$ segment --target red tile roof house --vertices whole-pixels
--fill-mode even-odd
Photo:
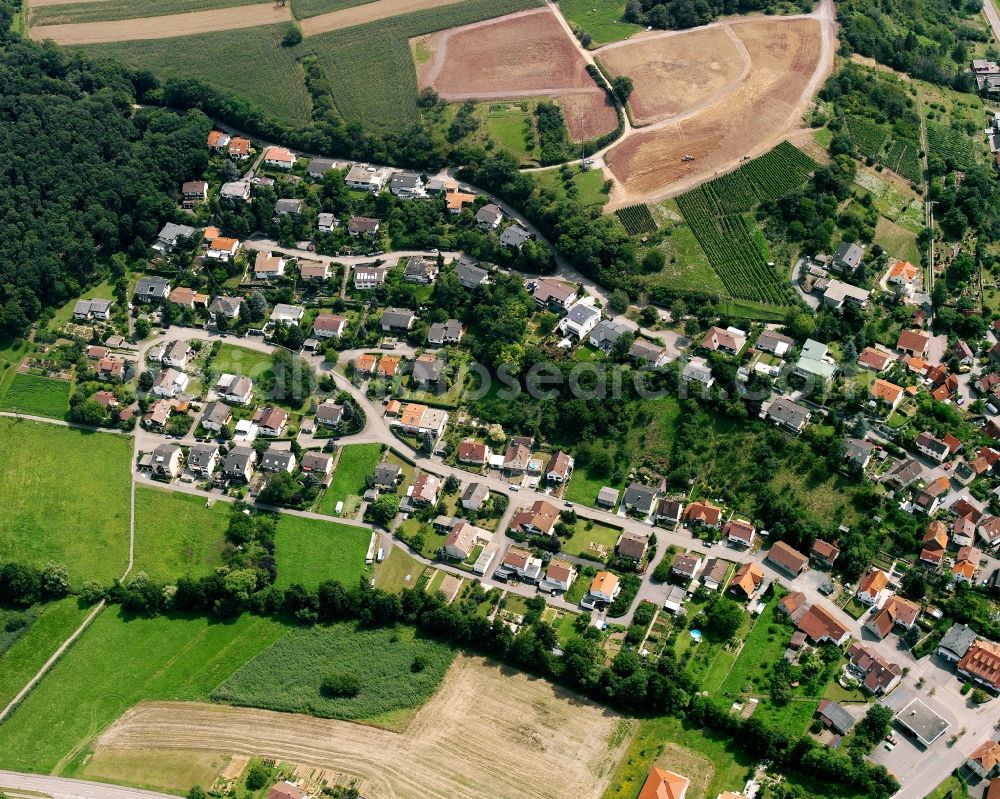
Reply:
[[[554,527],[559,518],[559,511],[557,507],[543,500],[538,500],[529,507],[516,513],[511,520],[509,528],[513,531],[522,533],[526,535],[551,535]]]
[[[722,509],[707,501],[697,501],[689,504],[685,509],[683,513],[683,517],[686,523],[693,525],[698,525],[711,528],[717,528],[721,519]]]
[[[863,368],[876,372],[880,372],[886,369],[889,364],[895,360],[892,354],[870,347],[866,347],[860,354],[858,360],[858,365]]]
[[[441,482],[439,478],[430,474],[422,474],[414,483],[410,496],[411,501],[421,504],[433,504],[437,503]]]
[[[280,436],[286,427],[288,419],[288,414],[280,408],[271,406],[262,408],[255,412],[251,420],[258,425],[260,433],[264,435],[276,436]]]
[[[290,151],[284,147],[270,146],[264,150],[264,165],[284,169],[291,169],[297,161],[296,156]]]
[[[902,670],[898,664],[890,663],[872,650],[860,643],[854,643],[848,650],[848,670],[861,680],[864,688],[874,695],[885,695],[892,691],[899,683],[902,677]]]
[[[481,466],[487,464],[490,454],[490,449],[486,444],[472,440],[460,442],[457,453],[457,458],[459,462],[472,464]]]
[[[957,669],[959,673],[994,693],[1000,693],[1000,645],[980,638],[972,644],[957,664]]]
[[[926,353],[929,345],[930,337],[928,333],[918,330],[902,330],[897,340],[896,349],[913,356],[923,357]]]
[[[573,473],[574,463],[574,459],[565,452],[560,451],[553,454],[549,460],[544,472],[545,479],[552,483],[561,484],[567,482]]]
[[[861,581],[856,596],[857,601],[871,607],[878,607],[884,600],[889,590],[889,579],[887,574],[880,569],[872,568]]]
[[[839,646],[849,638],[849,630],[839,622],[826,610],[818,605],[812,605],[797,620],[797,628],[803,632],[816,644],[829,642]]]
[[[969,756],[965,763],[968,769],[982,779],[994,778],[1000,771],[1000,742],[989,739],[974,750]]]
[[[948,538],[947,526],[941,520],[934,520],[929,524],[921,543],[922,548],[919,557],[920,561],[936,566],[940,565],[947,550]]]
[[[778,608],[790,617],[795,621],[802,617],[807,610],[805,593],[794,591],[781,598],[778,603]]]
[[[314,321],[313,328],[313,334],[319,338],[340,338],[344,331],[347,321],[346,317],[339,315],[322,313],[318,315]]]
[[[821,539],[816,539],[813,544],[810,554],[813,562],[817,565],[824,568],[832,568],[840,552],[839,548],[835,545]]]
[[[766,560],[779,569],[791,576],[798,576],[806,566],[808,562],[808,558],[784,542],[780,541],[774,543],[768,552]]]
[[[726,524],[723,529],[723,536],[727,541],[736,545],[748,548],[752,547],[754,541],[756,530],[755,526],[746,521],[738,519],[732,518]]]
[[[920,606],[915,603],[898,596],[891,596],[879,611],[873,615],[864,626],[880,639],[884,639],[897,626],[903,629],[908,629],[914,625],[920,613]]]

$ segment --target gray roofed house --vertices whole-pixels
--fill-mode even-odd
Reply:
[[[147,302],[157,301],[165,299],[168,295],[170,291],[170,283],[164,278],[157,276],[141,277],[137,282],[135,290],[135,295],[140,301]]]
[[[436,358],[433,359],[422,356],[414,361],[412,368],[412,377],[415,382],[419,384],[424,384],[435,383],[440,380],[444,366],[444,362]]]
[[[638,361],[644,361],[648,366],[658,367],[663,365],[667,359],[667,354],[666,349],[644,339],[636,338],[630,347],[628,353],[630,357]]]
[[[195,228],[185,225],[181,225],[173,223],[166,223],[161,230],[157,237],[157,241],[152,246],[153,249],[164,254],[172,251],[177,245],[179,239],[184,238],[192,238],[196,233]]]
[[[282,303],[278,303],[273,308],[269,318],[271,322],[285,325],[298,323],[303,319],[305,311],[303,307]]]
[[[84,299],[78,300],[75,304],[73,312],[74,318],[79,320],[100,319],[109,319],[111,314],[112,301],[103,299]]]
[[[317,215],[317,227],[320,232],[330,232],[339,225],[339,221],[333,213],[324,212]]]
[[[937,654],[944,659],[955,662],[962,659],[978,637],[975,631],[965,624],[953,624],[941,640],[937,649]]]
[[[463,287],[467,289],[473,289],[487,282],[489,278],[489,271],[477,265],[470,259],[463,255],[456,266],[456,276]]]
[[[275,204],[273,212],[277,215],[300,215],[304,207],[304,201],[300,199],[278,199]]]
[[[379,219],[357,216],[353,216],[348,223],[348,233],[353,236],[368,235],[372,235],[378,232],[381,223]]]
[[[681,375],[682,379],[686,382],[696,382],[710,388],[714,383],[714,377],[712,376],[711,369],[703,358],[697,357],[692,359],[685,365]]]
[[[329,427],[334,427],[340,424],[343,417],[344,410],[344,406],[335,403],[328,400],[318,405],[316,412],[316,419],[319,424]]]
[[[862,307],[867,304],[870,292],[839,280],[834,279],[829,282],[823,295],[823,304],[836,309],[840,309],[847,303],[853,303]]]
[[[560,320],[559,328],[563,333],[576,335],[578,339],[582,340],[586,338],[600,320],[601,311],[586,302],[580,301],[569,308],[567,315]]]
[[[626,325],[609,320],[603,320],[598,323],[591,332],[589,338],[589,343],[605,352],[610,351],[618,340],[622,336],[630,332],[630,328]]]
[[[501,245],[511,248],[520,249],[526,241],[532,238],[532,234],[519,224],[514,224],[503,231],[500,236],[500,241]]]
[[[318,472],[329,475],[332,470],[333,456],[327,453],[316,451],[308,451],[302,454],[301,465],[302,470],[308,472]]]
[[[772,402],[767,411],[767,419],[790,432],[797,433],[801,432],[809,421],[811,413],[807,408],[784,397],[781,397]]]
[[[399,198],[413,198],[426,196],[424,184],[419,174],[412,172],[403,171],[394,173],[390,179],[390,191]]]
[[[867,466],[875,447],[871,442],[857,438],[847,437],[845,440],[845,459],[863,469]]]
[[[374,483],[376,487],[385,488],[394,488],[402,475],[401,467],[395,464],[387,463],[383,462],[376,467],[374,474]]]
[[[336,163],[333,159],[321,158],[314,158],[309,161],[307,172],[310,177],[317,178],[323,178],[328,171],[336,168]]]
[[[914,458],[903,458],[882,477],[882,481],[893,491],[898,491],[906,488],[912,484],[923,472],[923,466]]]
[[[238,446],[229,451],[224,463],[224,472],[228,477],[239,478],[247,480],[252,476],[255,465],[257,461],[257,453],[253,448]]]
[[[422,257],[411,257],[404,268],[403,277],[404,282],[420,284],[428,284],[432,283],[436,280],[439,270],[437,263],[434,260]]]
[[[212,302],[208,308],[209,313],[214,317],[219,314],[228,319],[233,319],[238,316],[242,302],[242,298],[233,296],[219,295]]]
[[[188,456],[188,466],[191,470],[204,474],[211,474],[214,470],[219,453],[219,446],[214,443],[199,443],[194,445],[189,449]]]
[[[463,507],[468,510],[478,511],[482,508],[489,496],[489,488],[483,483],[474,482],[467,485],[461,496],[461,503]]]
[[[164,476],[176,477],[180,471],[180,465],[182,454],[181,448],[173,444],[164,443],[157,446],[152,453],[151,466],[154,473]]]
[[[496,204],[490,203],[480,208],[475,215],[475,219],[478,227],[483,230],[495,230],[500,224],[503,218],[503,212]]]
[[[614,488],[605,486],[599,490],[596,501],[598,505],[606,507],[612,507],[617,503],[619,492]]]
[[[223,183],[220,190],[220,199],[246,202],[250,201],[251,189],[250,181],[242,180]]]
[[[271,444],[264,454],[261,461],[260,466],[261,470],[277,472],[280,471],[292,472],[295,467],[296,460],[294,455],[290,449],[279,448],[277,444]]]
[[[862,248],[854,243],[843,242],[837,249],[833,257],[833,265],[842,270],[852,272],[860,265],[864,252]]]
[[[760,335],[755,345],[756,349],[776,355],[780,357],[790,350],[794,344],[794,340],[788,336],[769,330],[765,330]]]
[[[415,314],[412,310],[406,309],[389,307],[384,310],[380,319],[380,327],[383,332],[401,332],[409,330],[412,326],[415,318]]]
[[[209,430],[218,431],[228,424],[232,417],[232,412],[230,408],[221,402],[212,402],[205,406],[201,421],[202,426]]]
[[[848,712],[837,702],[827,700],[823,700],[820,704],[818,712],[823,723],[834,730],[838,734],[845,735],[852,729],[855,723],[854,717]]]
[[[439,322],[431,324],[428,330],[428,343],[438,346],[451,343],[459,343],[464,335],[464,329],[462,323],[454,319],[450,319],[445,322]]]
[[[622,502],[622,506],[628,510],[633,510],[639,513],[647,515],[652,512],[655,504],[657,493],[656,489],[639,483],[632,483],[626,490]]]
[[[795,374],[806,379],[817,379],[824,388],[833,378],[838,368],[829,358],[827,345],[808,338],[803,346],[798,360],[793,370]]]

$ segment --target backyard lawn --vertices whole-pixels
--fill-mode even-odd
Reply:
[[[326,580],[337,580],[350,589],[355,587],[366,570],[365,559],[372,533],[368,528],[283,514],[279,518],[276,540],[277,585],[282,588],[296,582],[311,588]]]
[[[212,369],[216,372],[244,375],[256,380],[270,375],[272,367],[272,358],[270,354],[240,347],[228,343],[222,345],[218,353],[212,361]]]
[[[377,588],[392,592],[399,592],[406,588],[413,588],[417,580],[427,567],[422,564],[410,555],[403,546],[393,546],[383,562],[375,567],[375,584]]]
[[[594,478],[586,468],[582,467],[574,470],[566,489],[565,496],[567,500],[592,507],[596,506],[597,495],[601,488],[609,486],[620,491],[622,486],[615,483],[611,476]]]
[[[333,516],[338,502],[344,502],[343,516],[348,517],[355,513],[366,488],[365,483],[366,476],[374,471],[381,459],[382,447],[378,444],[354,444],[343,447],[330,485],[325,491],[319,501],[318,512]]]
[[[561,549],[568,554],[586,557],[603,562],[613,552],[621,530],[589,519],[578,518],[573,535],[564,542]],[[600,551],[590,548],[591,544],[604,548]]]
[[[229,503],[218,502],[207,508],[205,498],[143,486],[136,486],[136,527],[134,572],[144,572],[154,580],[170,582],[181,576],[197,578],[211,573],[215,566],[220,565],[230,510]]]
[[[90,433],[43,423],[0,418],[0,494],[0,562],[12,560],[43,566],[51,560],[67,565],[73,585],[78,586],[90,578],[107,583],[124,571],[128,555],[131,440],[126,437],[105,433]]]
[[[71,391],[71,383],[28,373],[14,374],[0,402],[0,409],[17,412],[21,414],[63,419],[69,410],[69,398]]]

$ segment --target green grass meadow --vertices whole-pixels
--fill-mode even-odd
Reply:
[[[41,423],[0,418],[0,494],[0,561],[13,560],[41,565],[53,560],[68,566],[71,580],[76,586],[90,578],[107,582],[124,572],[128,554],[131,439],[106,433],[92,433]]]
[[[291,5],[294,16],[298,19],[303,19],[368,3],[373,0],[292,0]]]
[[[643,29],[642,26],[624,21],[625,2],[621,0],[559,0],[559,9],[570,23],[581,29],[591,36],[593,40],[592,47],[626,39]]]
[[[248,614],[235,621],[219,622],[203,618],[168,616],[126,619],[116,607],[103,611],[94,622],[10,718],[0,728],[0,761],[9,769],[74,776],[86,758],[91,740],[129,708],[142,700],[207,700],[212,690],[253,657],[289,631],[284,624]]]
[[[300,67],[296,62],[294,49],[282,47],[280,42],[288,27],[284,24],[273,25],[171,38],[104,43],[76,48],[93,58],[110,57],[136,68],[148,68],[161,79],[197,79],[217,89],[245,100],[266,116],[289,125],[300,126],[310,121],[311,103]]]
[[[169,583],[182,576],[197,578],[211,573],[215,566],[220,565],[229,517],[230,504],[218,502],[209,509],[204,498],[145,486],[136,486],[136,503],[135,572],[145,572],[152,579]]]
[[[354,444],[343,447],[331,482],[319,501],[318,512],[334,516],[337,503],[344,502],[346,512],[351,504],[351,498],[360,498],[365,492],[365,477],[374,471],[381,459],[382,449],[380,444]]]
[[[282,514],[279,520],[276,539],[277,585],[282,588],[297,582],[311,588],[328,579],[337,580],[349,588],[355,587],[365,572],[365,559],[372,532],[366,528]]]
[[[69,409],[69,398],[71,391],[71,383],[28,373],[14,374],[0,402],[0,409],[11,411],[16,411],[21,414],[61,419],[65,417]]]
[[[345,623],[331,626],[295,630],[258,655],[213,692],[212,698],[226,703],[334,718],[376,720],[394,712],[417,707],[434,694],[456,652],[445,644],[419,637],[412,628],[364,629]],[[321,681],[332,672],[351,674],[361,679],[360,691],[353,697],[325,697],[320,690]],[[425,666],[416,672],[412,666],[418,655]]]

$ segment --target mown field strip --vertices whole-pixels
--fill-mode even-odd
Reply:
[[[301,28],[304,36],[310,36],[351,27],[379,20],[403,15],[424,10],[458,3],[461,0],[377,0],[369,3],[316,16],[301,21]]]
[[[67,24],[39,26],[31,29],[31,37],[38,40],[50,39],[61,45],[72,45],[168,38],[189,35],[262,26],[282,22],[290,22],[292,18],[290,8],[276,6],[269,2],[259,4],[197,12],[106,22]]]
[[[106,0],[28,0],[23,4],[27,7],[34,8],[63,5],[104,2]]]

